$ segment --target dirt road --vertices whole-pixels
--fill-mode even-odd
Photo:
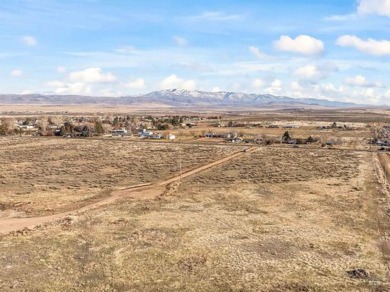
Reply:
[[[0,234],[7,234],[11,232],[21,230],[54,221],[60,220],[67,216],[77,214],[109,204],[113,203],[119,199],[123,198],[132,197],[142,199],[152,199],[164,193],[167,185],[198,173],[248,153],[258,150],[256,147],[252,147],[233,154],[226,157],[207,164],[189,171],[185,172],[166,180],[157,182],[155,184],[132,187],[120,190],[113,191],[109,197],[77,209],[49,216],[24,218],[17,218],[12,216],[4,218],[0,218]]]
[[[390,158],[389,154],[385,153],[380,153],[382,154],[378,154],[378,158],[383,169],[385,173],[386,178],[390,183]]]

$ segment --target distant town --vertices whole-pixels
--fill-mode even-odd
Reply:
[[[277,121],[245,121],[229,120],[229,117],[204,115],[177,115],[173,116],[167,115],[146,115],[141,116],[129,115],[108,115],[78,116],[62,115],[44,116],[26,116],[4,117],[0,119],[0,135],[5,136],[17,135],[22,136],[62,137],[70,138],[105,137],[120,137],[144,139],[177,141],[182,140],[189,141],[194,139],[198,140],[204,138],[233,143],[251,143],[267,145],[281,143],[294,145],[318,143],[323,146],[333,146],[346,144],[351,139],[346,139],[333,134],[338,131],[347,131],[356,132],[369,130],[371,135],[365,139],[367,144],[383,147],[390,146],[390,126],[384,124],[380,126],[361,123],[349,123],[303,122],[299,121],[295,122],[281,120]],[[307,130],[311,130],[308,136],[301,134]],[[292,134],[301,128],[298,135]]]

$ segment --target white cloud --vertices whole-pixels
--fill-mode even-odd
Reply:
[[[301,86],[299,82],[295,81],[291,82],[290,86],[293,91],[302,91],[303,89],[303,87]]]
[[[48,83],[49,86],[54,87],[55,87],[54,93],[57,94],[61,94],[82,95],[91,95],[92,93],[92,88],[88,85],[84,83],[79,82],[71,83],[64,83],[60,81],[53,81]]]
[[[387,16],[390,17],[390,0],[359,0],[358,11],[359,14],[375,14],[383,16]]]
[[[302,79],[309,80],[317,80],[321,79],[325,76],[324,72],[320,71],[318,67],[314,65],[308,65],[299,68],[295,70],[294,75]]]
[[[279,79],[275,79],[271,84],[272,87],[281,87],[282,83]]]
[[[52,81],[47,83],[47,86],[54,88],[53,91],[55,94],[62,95],[94,95],[111,97],[114,96],[118,96],[122,94],[121,92],[117,92],[110,87],[100,87],[95,84],[90,84],[79,82],[72,82]]]
[[[348,93],[348,94],[350,101],[357,102],[363,104],[374,104],[387,103],[386,99],[386,95],[384,91],[383,92],[377,89],[371,88],[358,88]]]
[[[18,69],[14,69],[16,70],[13,70],[10,72],[10,76],[13,77],[22,77],[23,75],[23,71],[22,71]]]
[[[336,94],[343,94],[345,90],[343,86],[337,86],[334,84],[330,82],[325,82],[327,83],[322,83],[318,88],[319,92],[320,91],[326,96],[330,94],[331,97],[335,95]]]
[[[379,82],[368,82],[365,76],[358,75],[354,77],[349,77],[345,79],[345,84],[350,86],[369,87],[382,87],[382,84]]]
[[[260,59],[264,59],[268,57],[268,56],[264,53],[258,48],[254,46],[250,46],[249,48],[249,52],[256,57]]]
[[[290,95],[292,97],[307,97],[307,92],[305,92],[305,88],[297,81],[294,81],[290,83],[290,88],[292,92],[287,95]]]
[[[227,14],[223,12],[219,11],[206,11],[199,15],[194,16],[187,18],[191,20],[202,21],[229,21],[238,20],[243,18],[243,15],[235,14]]]
[[[173,40],[177,46],[181,47],[185,47],[188,46],[188,41],[184,38],[179,36],[175,36],[174,35]]]
[[[101,94],[102,90],[106,90],[98,87],[106,83],[113,83],[117,80],[116,76],[111,73],[103,73],[101,68],[89,68],[81,71],[76,71],[69,73],[68,77],[63,81],[52,81],[47,83],[47,86],[55,88],[54,91],[57,94],[89,95],[95,93]]]
[[[193,80],[185,80],[178,77],[174,74],[167,77],[160,82],[160,88],[163,89],[178,89],[195,90],[196,88],[196,82]]]
[[[73,82],[88,83],[107,83],[116,81],[116,76],[111,73],[102,73],[102,72],[101,68],[90,68],[80,71],[71,72],[69,75],[69,80]]]
[[[137,90],[141,90],[146,88],[145,80],[141,78],[140,78],[133,80],[123,85],[128,88]]]
[[[331,82],[313,83],[306,83],[294,81],[290,83],[289,92],[284,92],[282,93],[292,97],[305,98],[313,98],[352,102],[363,104],[368,104],[389,103],[386,100],[386,91],[383,87],[379,88],[372,88],[364,86],[348,86],[336,84]],[[390,97],[390,89],[387,96]],[[360,84],[362,84],[362,80],[359,80]]]
[[[27,46],[36,46],[38,43],[37,39],[35,37],[31,36],[23,36],[21,39],[23,43]]]
[[[242,85],[240,82],[234,82],[228,86],[228,91],[238,92],[242,92],[246,90],[243,90]]]
[[[345,79],[345,83],[348,85],[355,86],[364,86],[366,83],[366,78],[363,76],[359,75],[354,77],[349,77]]]
[[[366,40],[363,40],[358,37],[350,35],[345,35],[337,38],[336,44],[342,47],[353,47],[362,52],[368,54],[378,56],[383,56],[390,55],[390,41],[386,40],[375,40],[370,38]]]
[[[66,72],[66,68],[62,66],[58,66],[57,68],[57,72],[60,73],[65,73]]]
[[[254,88],[257,89],[263,87],[265,84],[263,80],[258,78],[253,80],[251,85],[253,89]]]
[[[222,91],[220,87],[217,86],[212,88],[212,92],[221,92]]]
[[[338,67],[334,65],[334,64],[330,62],[322,65],[312,65],[312,64],[304,66],[298,68],[294,71],[294,75],[302,80],[313,81],[319,80],[325,78],[332,72],[338,71]]]
[[[373,88],[369,88],[365,90],[364,95],[370,102],[370,103],[374,103],[374,104],[378,102],[380,98],[381,97],[377,94],[376,93],[374,89]]]
[[[281,80],[277,79],[275,79],[270,85],[271,86],[267,88],[266,87],[265,92],[272,95],[279,95],[282,91],[282,84]]]
[[[300,35],[293,39],[286,35],[282,35],[279,40],[274,43],[275,48],[281,51],[285,51],[290,52],[297,53],[308,56],[312,56],[321,54],[324,50],[324,45],[322,41],[307,35]]]
[[[290,91],[284,94],[292,97],[301,98],[312,98],[325,99],[332,100],[345,101],[345,96],[346,92],[344,86],[337,86],[331,82],[317,83],[306,82],[294,81],[290,83]]]
[[[298,81],[294,81],[290,83],[290,92],[288,92],[285,94],[292,97],[301,98],[306,98],[310,96],[309,91],[310,88],[311,90],[313,86],[315,86],[317,85],[309,84],[306,86],[302,86],[300,82]]]

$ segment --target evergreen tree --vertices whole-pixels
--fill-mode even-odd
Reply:
[[[282,139],[284,141],[289,141],[291,138],[290,133],[287,131],[283,134]]]
[[[95,131],[98,135],[99,133],[99,135],[104,133],[104,129],[102,123],[100,121],[96,121],[98,122],[95,122]]]

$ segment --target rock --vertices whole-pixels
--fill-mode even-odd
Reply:
[[[357,279],[365,279],[369,278],[369,274],[366,270],[362,269],[358,268],[360,269],[355,269],[348,271],[347,272],[347,273],[350,278]]]
[[[66,226],[68,226],[78,222],[78,216],[73,216],[69,215],[67,216],[61,220],[61,225]]]

